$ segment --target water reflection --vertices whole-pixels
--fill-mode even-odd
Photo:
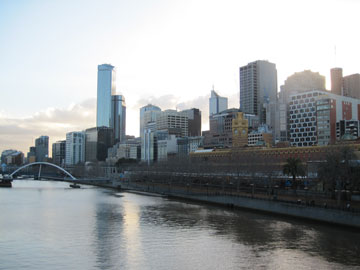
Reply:
[[[335,227],[237,210],[232,211],[214,206],[195,204],[155,197],[150,197],[95,188],[70,189],[63,183],[41,183],[32,181],[8,190],[0,190],[0,269],[73,269],[75,264],[80,269],[316,269],[356,269],[360,264],[359,252],[360,244],[359,232]]]

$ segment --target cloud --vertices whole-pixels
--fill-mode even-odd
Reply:
[[[19,118],[10,118],[0,114],[0,151],[8,149],[14,149],[22,151],[26,155],[29,149],[29,147],[33,145],[36,138],[42,135],[46,135],[50,137],[50,142],[49,149],[51,149],[51,143],[56,141],[65,139],[67,132],[83,130],[95,126],[95,122],[96,108],[95,99],[89,99],[77,104],[73,104],[66,108],[48,108],[47,110],[38,112],[29,117]]]

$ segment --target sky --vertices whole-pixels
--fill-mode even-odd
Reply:
[[[51,143],[65,138],[67,132],[82,130],[96,126],[97,65],[107,63],[116,66],[117,93],[125,95],[127,110],[127,134],[139,136],[139,108],[149,103],[159,106],[163,109],[184,109],[196,107],[202,111],[203,130],[208,129],[208,100],[213,86],[218,93],[229,98],[229,107],[239,107],[239,67],[256,60],[267,60],[276,64],[278,75],[278,89],[292,73],[308,69],[326,76],[327,88],[330,88],[330,67],[342,67],[344,76],[360,72],[360,53],[359,18],[360,0],[254,0],[250,1],[236,0],[105,0],[101,1],[83,0],[72,1],[68,0],[0,0],[0,152],[6,149],[16,149],[27,153],[36,138],[42,135],[48,135]]]

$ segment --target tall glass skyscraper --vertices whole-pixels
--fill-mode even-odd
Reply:
[[[112,95],[111,111],[112,117],[111,124],[111,128],[113,128],[114,136],[115,143],[125,141],[126,131],[126,110],[125,97],[122,95]]]
[[[111,109],[111,104],[112,100],[111,96],[116,94],[115,74],[115,70],[114,66],[107,64],[98,65],[98,71],[97,94],[97,127],[105,126],[106,127],[111,127],[112,118]]]

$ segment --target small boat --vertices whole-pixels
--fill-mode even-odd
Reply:
[[[12,182],[9,180],[0,180],[0,187],[6,187],[11,188],[12,186]]]
[[[80,188],[81,186],[75,183],[73,183],[69,185],[71,188]]]

